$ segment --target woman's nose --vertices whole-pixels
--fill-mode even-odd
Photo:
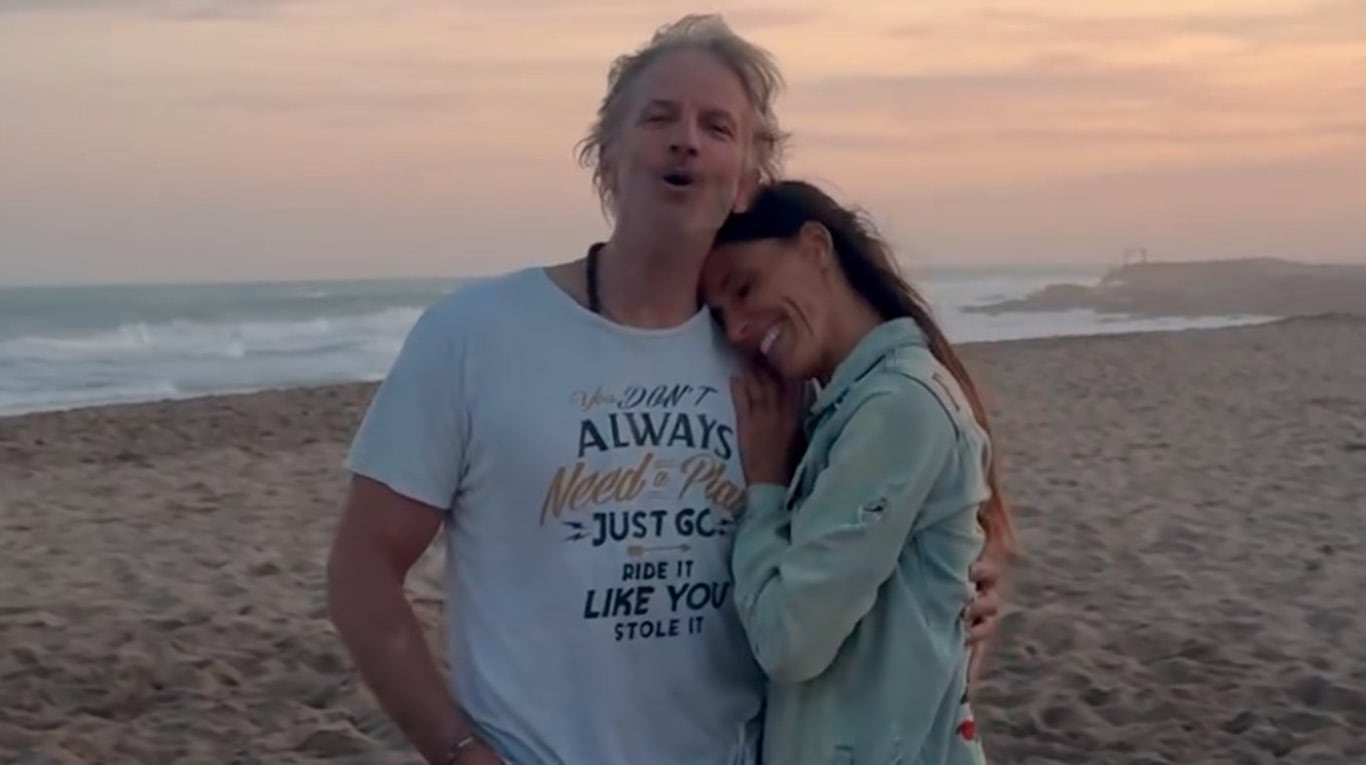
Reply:
[[[730,341],[735,345],[744,346],[751,341],[751,336],[752,323],[746,319],[740,318],[733,318],[728,325],[728,333]]]

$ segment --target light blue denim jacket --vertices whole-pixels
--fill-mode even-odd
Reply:
[[[985,542],[975,514],[989,493],[983,464],[989,445],[955,379],[930,354],[924,335],[911,319],[897,319],[879,326],[862,340],[817,397],[804,425],[809,444],[790,486],[751,484],[737,530],[734,553],[735,599],[756,658],[769,677],[762,760],[768,765],[964,765],[985,762],[965,697],[967,650],[961,612],[973,593],[968,572]]]

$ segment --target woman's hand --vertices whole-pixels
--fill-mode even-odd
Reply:
[[[806,402],[805,387],[801,381],[785,381],[768,368],[750,362],[743,372],[732,380],[732,394],[737,416],[737,434],[747,483],[786,485],[791,477],[794,451]]]

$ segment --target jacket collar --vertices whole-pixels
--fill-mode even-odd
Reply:
[[[882,323],[864,336],[849,354],[836,368],[829,381],[819,392],[809,412],[807,421],[808,429],[831,409],[839,404],[857,382],[873,370],[878,363],[895,350],[909,346],[927,347],[927,340],[923,332],[912,318],[899,318]]]

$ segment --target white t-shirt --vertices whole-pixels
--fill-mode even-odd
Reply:
[[[486,737],[511,765],[739,765],[755,762],[763,681],[733,610],[730,559],[734,509],[743,498],[743,480],[729,386],[735,358],[705,311],[673,330],[640,330],[617,325],[583,308],[535,267],[463,287],[423,313],[365,415],[347,459],[348,469],[384,482],[400,493],[447,511],[446,647],[456,696]]]

